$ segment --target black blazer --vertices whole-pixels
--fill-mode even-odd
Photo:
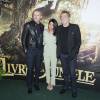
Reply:
[[[68,55],[70,59],[73,59],[78,56],[76,55],[78,54],[81,43],[81,35],[79,26],[76,24],[71,24],[70,22],[69,27],[68,34],[68,38],[65,39],[68,39]],[[63,35],[63,32],[62,34],[61,29],[62,25],[60,25],[57,30],[57,56],[59,59],[61,52],[62,54],[61,49],[62,49],[61,46],[62,45],[61,42],[61,35]]]

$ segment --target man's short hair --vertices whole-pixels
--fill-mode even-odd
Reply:
[[[71,16],[69,11],[63,10],[60,15],[61,17],[62,14],[66,14],[70,17]]]
[[[35,13],[36,11],[41,13],[42,16],[42,11],[39,9],[35,9],[32,13],[32,17],[34,15],[34,11]]]

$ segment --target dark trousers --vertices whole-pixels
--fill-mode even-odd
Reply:
[[[68,56],[69,55],[61,54],[60,59],[61,59],[61,63],[63,70],[64,86],[64,89],[68,89],[69,86],[71,86],[72,91],[76,91],[77,90],[76,81],[76,73],[77,61],[77,57],[76,57],[72,60],[69,59]]]
[[[42,61],[42,53],[43,53],[41,49],[37,49],[37,48],[30,47],[27,52],[26,56],[27,58],[26,57],[27,61],[27,74],[26,78],[27,86],[28,88],[32,88],[32,83],[34,77],[34,83],[35,85],[39,85],[39,77],[40,69]]]

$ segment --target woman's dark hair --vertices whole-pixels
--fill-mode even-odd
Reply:
[[[51,21],[53,23],[54,31],[53,35],[55,36],[56,34],[57,29],[58,25],[58,21],[57,23],[56,19],[50,19],[48,25],[49,25]]]

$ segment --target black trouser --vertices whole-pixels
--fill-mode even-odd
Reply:
[[[76,81],[76,73],[77,61],[77,57],[76,57],[72,60],[71,61],[68,57],[68,55],[63,54],[62,53],[60,57],[63,70],[64,86],[64,89],[68,89],[69,85],[71,86],[72,91],[76,91],[77,90]],[[70,82],[69,83],[69,81],[70,81]]]
[[[28,70],[27,68],[27,74],[26,79],[28,88],[32,88],[32,84],[33,78],[35,78],[34,81],[35,79],[34,84],[39,85],[39,77],[40,69],[42,61],[42,52],[43,54],[42,49],[38,48],[40,49],[31,47],[28,49],[26,56],[27,58],[27,66]],[[34,76],[33,74],[34,72]]]

